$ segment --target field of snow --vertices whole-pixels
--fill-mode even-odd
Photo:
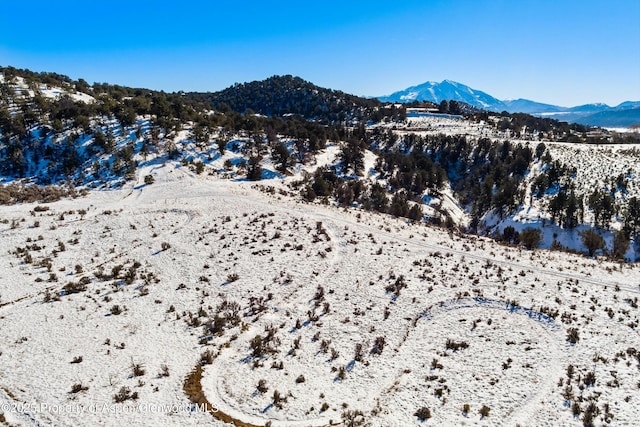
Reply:
[[[459,235],[366,212],[302,203],[286,196],[278,179],[258,184],[195,175],[178,163],[146,165],[138,174],[140,181],[117,191],[95,191],[83,199],[0,207],[0,425],[175,425],[218,424],[292,426],[323,426],[362,419],[373,426],[445,425],[582,425],[587,414],[612,425],[632,425],[640,416],[638,397],[640,358],[639,311],[640,267],[550,251],[531,251],[498,245],[488,239]],[[141,184],[146,173],[156,177],[153,185]],[[206,400],[212,412],[193,405]],[[336,155],[330,148],[326,162]]]

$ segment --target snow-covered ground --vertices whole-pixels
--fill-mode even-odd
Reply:
[[[263,192],[251,183],[195,174],[177,162],[144,165],[137,181],[120,190],[91,192],[86,198],[60,201],[39,208],[36,204],[0,207],[0,420],[11,425],[172,425],[223,424],[223,419],[259,425],[290,426],[331,425],[362,411],[365,420],[375,426],[444,425],[582,425],[570,407],[576,403],[584,413],[591,401],[596,405],[598,425],[610,417],[611,425],[633,425],[640,417],[638,394],[640,346],[638,301],[640,274],[637,264],[619,264],[557,252],[534,251],[497,245],[490,240],[407,223],[378,214],[303,203],[282,194]],[[183,389],[184,381],[210,350],[199,385],[209,403],[220,412],[211,414],[194,407]],[[139,397],[115,403],[114,398],[125,386]],[[432,418],[422,423],[414,413],[428,407]],[[332,162],[336,151],[330,147],[319,163]],[[211,330],[200,326],[216,319],[223,325]],[[574,345],[566,340],[573,327],[579,338]],[[153,174],[156,183],[144,186],[144,175]],[[479,414],[484,404],[489,410],[487,417]]]
[[[576,173],[572,180],[577,188],[589,193],[595,190],[616,189],[615,182],[618,175],[622,175],[627,179],[628,185],[625,192],[619,195],[627,198],[640,196],[640,146],[633,144],[606,144],[600,145],[586,144],[546,143],[553,158],[559,160],[564,164],[576,167]]]
[[[585,207],[583,217],[584,223],[572,229],[563,228],[552,222],[548,207],[549,202],[554,195],[553,191],[541,198],[531,197],[531,184],[541,172],[540,162],[536,160],[524,181],[523,187],[527,192],[522,205],[511,215],[501,220],[491,216],[485,218],[488,225],[502,229],[512,225],[518,232],[525,228],[532,227],[540,229],[543,235],[541,247],[550,248],[554,241],[567,248],[579,251],[585,250],[579,233],[591,227],[594,221],[593,214],[588,205],[588,197],[596,191],[614,194],[616,207],[609,230],[600,229],[599,232],[605,240],[608,250],[613,246],[614,231],[622,228],[622,220],[626,212],[627,201],[634,197],[640,197],[640,161],[640,146],[635,144],[610,144],[602,145],[555,143],[545,142],[552,157],[568,167],[576,170],[568,178],[579,197],[583,197]],[[640,258],[637,245],[630,245],[625,256],[627,260],[636,261]],[[624,179],[626,189],[617,188],[616,179],[621,175]]]
[[[70,87],[64,88],[42,84],[36,88],[32,88],[28,85],[23,77],[17,76],[13,78],[15,96],[19,98],[32,98],[35,96],[36,92],[42,96],[49,99],[59,99],[63,96],[68,96],[75,101],[87,103],[92,103],[96,101],[94,97],[85,93],[76,91]],[[4,75],[0,72],[0,83],[4,83],[5,81]]]
[[[51,99],[60,99],[61,95],[67,94],[75,101],[87,103],[92,103],[96,101],[94,97],[85,93],[79,92],[69,93],[63,89],[58,87],[51,87],[44,85],[40,87],[40,93],[45,97]]]

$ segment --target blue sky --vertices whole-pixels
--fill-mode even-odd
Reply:
[[[640,100],[640,0],[492,0],[458,0],[314,1],[183,1],[0,0],[0,65],[55,72],[86,80],[169,91],[216,91],[238,82],[263,79],[276,74],[294,74],[321,86],[365,96],[383,95],[427,81],[455,80],[500,98],[522,98],[568,106],[601,101],[613,106],[625,100]]]

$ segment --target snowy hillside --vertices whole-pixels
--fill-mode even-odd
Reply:
[[[640,146],[637,134],[610,132],[530,116],[481,113],[466,116],[438,114],[420,108],[410,109],[361,103],[354,96],[340,102],[341,92],[325,91],[334,104],[331,116],[341,116],[347,121],[340,124],[324,124],[294,116],[265,117],[266,110],[243,115],[233,111],[220,112],[186,96],[104,85],[92,86],[62,78],[24,72],[4,81],[2,88],[4,108],[0,122],[4,138],[0,146],[0,181],[10,185],[0,187],[0,202],[47,201],[93,189],[119,188],[133,181],[154,182],[154,168],[175,160],[196,174],[238,180],[283,180],[289,191],[306,200],[385,213],[414,220],[439,224],[520,244],[519,234],[533,227],[543,233],[533,246],[589,252],[634,261],[640,258],[640,198],[637,155]],[[252,93],[269,104],[253,103],[255,109],[301,104],[300,93],[287,105],[291,85],[300,84],[307,90],[315,90],[312,84],[289,76],[240,86],[226,90],[227,97],[245,102]],[[593,251],[585,247],[583,232],[595,232],[604,239]],[[265,91],[278,90],[280,84],[285,88],[277,103]],[[44,188],[30,184],[58,184]]]
[[[640,275],[636,264],[619,264],[562,253],[500,246],[488,239],[464,236],[379,215],[302,203],[274,181],[274,187],[197,176],[176,162],[148,167],[156,183],[133,182],[121,190],[96,191],[78,200],[3,207],[0,315],[0,419],[11,425],[176,425],[213,424],[306,426],[363,420],[372,426],[406,425],[445,424],[498,425],[582,424],[584,419],[629,426],[638,418],[637,383],[640,354],[637,301]]]

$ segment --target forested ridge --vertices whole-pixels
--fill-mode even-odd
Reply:
[[[606,229],[617,220],[627,241],[640,231],[640,204],[637,197],[626,195],[633,176],[625,172],[612,177],[605,188],[576,188],[572,180],[577,170],[554,159],[543,141],[594,143],[637,143],[637,136],[612,134],[592,128],[524,114],[490,113],[453,101],[436,105],[425,103],[394,105],[318,87],[294,76],[274,76],[262,81],[238,84],[216,93],[172,93],[76,80],[54,73],[38,73],[8,67],[0,68],[0,173],[13,184],[3,188],[0,199],[4,204],[23,200],[19,187],[31,183],[39,185],[63,184],[68,188],[117,187],[136,178],[138,167],[160,157],[194,166],[195,170],[244,176],[250,180],[260,180],[267,165],[284,176],[293,174],[295,170],[311,170],[290,184],[307,201],[324,201],[387,213],[417,221],[424,219],[451,227],[458,225],[446,212],[435,205],[436,213],[425,217],[425,197],[441,197],[444,191],[450,191],[470,218],[465,231],[482,232],[484,219],[491,213],[505,219],[529,200],[543,200],[552,222],[569,229],[584,223],[587,210],[593,226]],[[463,134],[425,134],[412,130],[407,123],[407,109],[436,108],[442,113],[461,115],[465,121],[490,126],[497,137],[473,137]],[[337,162],[313,169],[318,154],[330,144],[339,147]],[[240,156],[240,161],[225,162],[224,170],[206,170],[206,165],[230,150]],[[365,170],[365,156],[368,151],[376,155],[371,170]],[[538,141],[524,144],[510,139],[527,138]],[[518,238],[510,230],[505,240],[515,242]],[[533,167],[540,169],[533,179],[528,178]],[[29,191],[34,197],[46,200],[39,192]]]

